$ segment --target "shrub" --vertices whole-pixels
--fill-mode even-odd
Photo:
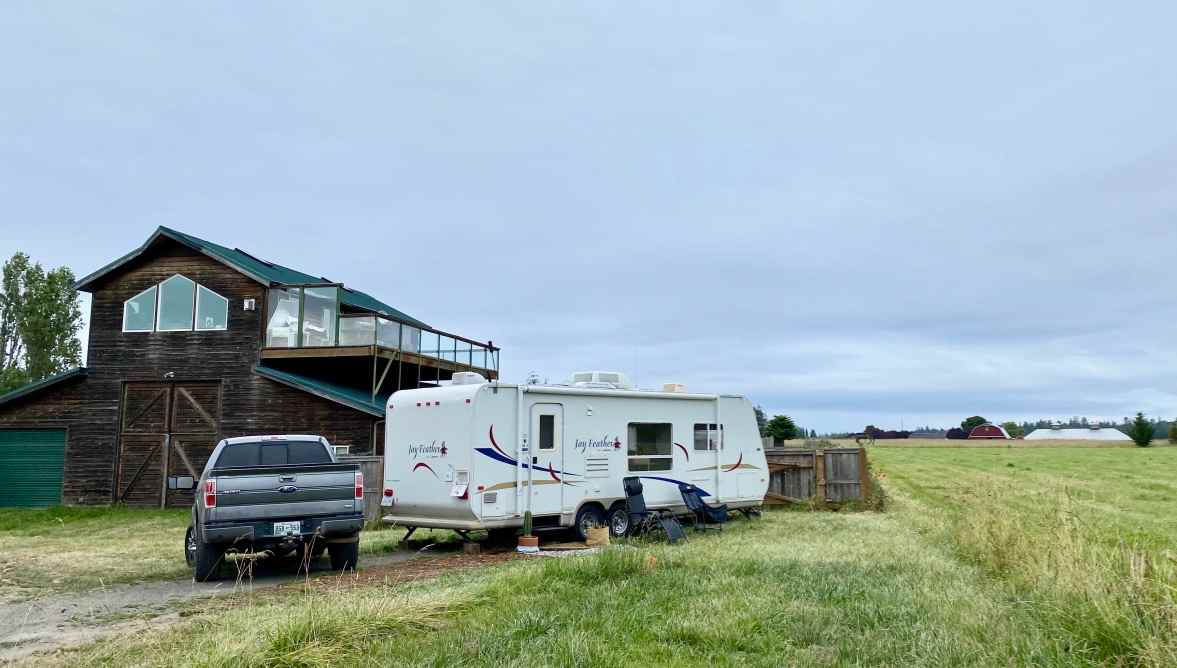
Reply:
[[[1143,413],[1138,412],[1128,430],[1128,434],[1137,445],[1141,447],[1147,447],[1150,445],[1154,435],[1154,428],[1151,422],[1146,419]]]

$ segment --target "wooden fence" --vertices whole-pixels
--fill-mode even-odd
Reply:
[[[359,464],[364,477],[365,520],[372,521],[379,519],[381,509],[380,504],[382,494],[383,476],[383,458],[379,456],[345,456],[340,458],[340,462]]]
[[[804,502],[812,498],[833,503],[864,499],[871,493],[865,448],[834,448],[821,450],[774,448],[765,448],[770,476],[769,485],[765,500],[767,504]]]

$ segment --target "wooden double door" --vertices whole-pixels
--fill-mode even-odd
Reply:
[[[221,406],[221,384],[217,382],[177,382],[127,382],[123,388],[120,415],[119,453],[116,484],[116,500],[134,506],[157,507],[186,507],[193,502],[193,491],[167,490],[167,475],[191,475],[198,479],[219,438]]]

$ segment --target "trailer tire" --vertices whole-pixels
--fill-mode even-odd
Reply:
[[[353,542],[339,543],[330,543],[327,548],[329,553],[332,570],[337,571],[354,570],[358,562],[359,548],[359,540]]]
[[[610,530],[610,534],[614,537],[623,537],[631,531],[628,509],[624,504],[617,504],[610,509],[608,517],[608,525]]]
[[[223,563],[224,548],[219,545],[204,543],[194,531],[195,546],[193,558],[194,580],[198,582],[204,582],[219,579],[221,567]]]
[[[606,524],[606,519],[602,510],[597,504],[586,504],[580,508],[576,516],[575,522],[573,527],[579,540],[583,541],[587,541],[588,537],[588,530],[593,527],[599,527]]]

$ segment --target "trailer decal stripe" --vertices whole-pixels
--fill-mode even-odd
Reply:
[[[437,474],[428,464],[423,462],[419,462],[413,467],[412,471],[415,472],[420,469],[423,468],[427,470],[431,473],[437,478],[439,479],[441,478]]]
[[[683,451],[689,463],[690,456],[688,450],[682,445],[676,442],[673,444]]]
[[[501,454],[505,457],[509,456],[500,448],[494,436],[493,427],[493,423],[489,429],[489,439],[493,447]]]

